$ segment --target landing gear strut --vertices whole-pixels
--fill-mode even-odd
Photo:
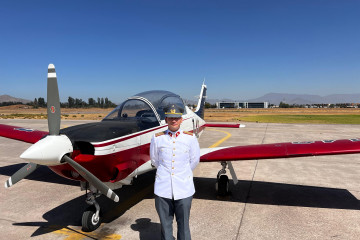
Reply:
[[[227,163],[223,161],[222,163],[221,161],[222,169],[218,172],[217,177],[216,187],[217,195],[223,197],[228,195],[229,193],[229,179],[227,175],[226,174],[226,169]]]
[[[82,216],[82,230],[85,232],[90,232],[95,230],[100,226],[101,222],[100,207],[98,203],[96,202],[95,198],[99,196],[101,196],[100,195],[97,190],[91,186],[90,187],[89,192],[86,193],[86,203],[91,206],[89,206],[84,212]]]

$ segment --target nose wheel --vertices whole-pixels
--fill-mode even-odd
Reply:
[[[84,212],[82,216],[82,230],[85,232],[90,232],[95,230],[100,226],[101,222],[100,211],[98,215],[96,209],[94,206],[89,206]]]
[[[90,232],[95,230],[100,226],[101,222],[100,207],[98,203],[97,203],[95,199],[99,194],[97,194],[92,191],[91,191],[87,193],[86,203],[90,205],[84,212],[82,216],[82,230],[85,232]]]
[[[227,175],[226,174],[226,170],[227,163],[225,162],[221,162],[222,168],[219,172],[218,171],[217,178],[216,187],[217,195],[223,197],[229,195],[229,179]]]

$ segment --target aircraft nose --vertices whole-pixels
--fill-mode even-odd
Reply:
[[[39,141],[26,150],[25,152],[21,154],[20,158],[30,162],[48,166],[55,165],[59,165],[61,160],[64,155],[73,151],[73,147],[71,142],[69,138],[65,135],[55,136],[50,135]]]

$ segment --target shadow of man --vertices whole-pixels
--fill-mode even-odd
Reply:
[[[147,218],[140,218],[135,221],[136,223],[131,225],[131,229],[132,229],[139,232],[139,239],[142,240],[157,240],[161,238],[161,227],[160,223],[155,223],[151,222],[151,219]]]

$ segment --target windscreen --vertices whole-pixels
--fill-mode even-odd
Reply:
[[[135,121],[141,130],[150,128],[160,125],[153,111],[148,104],[140,100],[135,99],[131,99],[126,101],[113,110],[110,114],[103,119],[103,121],[113,121],[128,122],[130,121],[135,123]]]

